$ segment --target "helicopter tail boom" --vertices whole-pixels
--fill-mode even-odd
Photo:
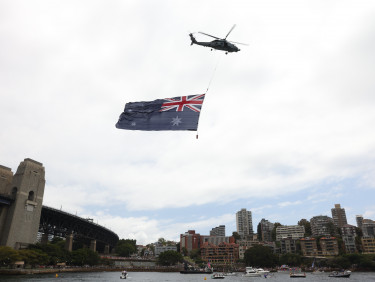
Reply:
[[[192,46],[195,42],[196,45],[197,42],[192,33],[189,34],[189,35],[191,39],[192,42],[191,43]]]

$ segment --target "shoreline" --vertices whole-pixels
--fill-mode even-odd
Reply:
[[[0,275],[18,275],[41,274],[62,273],[71,272],[117,272],[121,273],[124,268],[97,268],[93,267],[93,268],[78,267],[76,268],[63,268],[33,269],[0,269]],[[180,272],[180,269],[175,267],[165,268],[153,267],[151,268],[126,268],[127,272]]]

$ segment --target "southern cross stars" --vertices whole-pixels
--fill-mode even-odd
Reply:
[[[177,115],[174,119],[173,117],[171,122],[173,127],[174,125],[179,126],[179,125],[182,121],[181,122],[181,117],[180,119]]]

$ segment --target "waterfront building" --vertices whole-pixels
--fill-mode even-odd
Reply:
[[[361,239],[362,243],[363,253],[366,254],[375,254],[375,238],[368,237],[364,237]]]
[[[201,248],[201,257],[203,261],[209,262],[213,264],[225,264],[229,265],[239,259],[239,245],[234,243],[229,243],[223,242],[218,245],[215,245],[209,242],[204,242]]]
[[[346,252],[347,253],[353,253],[357,252],[355,240],[356,236],[356,227],[352,225],[347,224],[341,227],[342,238],[345,246]]]
[[[322,216],[316,216],[310,219],[310,222],[313,236],[330,236],[330,231],[328,227],[330,223],[334,222],[333,221],[331,217],[320,215]]]
[[[182,254],[184,247],[190,255],[191,250],[193,250],[200,249],[201,235],[197,233],[195,233],[195,230],[188,230],[186,233],[182,234],[180,234],[180,251]]]
[[[210,232],[210,236],[225,236],[225,225],[220,225],[220,226],[213,228],[212,229]]]
[[[336,238],[334,237],[321,237],[320,240],[321,254],[327,256],[335,256],[339,254],[338,243]]]
[[[282,254],[289,253],[297,253],[297,240],[290,238],[284,238],[280,240],[280,251]]]
[[[356,215],[356,219],[357,227],[361,229],[362,229],[363,220],[363,216],[361,215]]]
[[[176,251],[177,253],[177,246],[175,245],[170,245],[168,246],[158,245],[159,244],[155,245],[155,257],[157,257],[162,253],[166,251]]]
[[[317,243],[315,238],[302,238],[300,239],[301,249],[303,256],[313,256],[313,257],[318,255],[318,250]]]
[[[260,222],[261,234],[261,238],[259,238],[261,241],[270,242],[272,241],[272,231],[274,227],[274,224],[263,218]],[[259,234],[258,235],[259,237]]]
[[[375,221],[374,221],[370,219],[363,219],[362,226],[363,237],[375,237]]]
[[[237,233],[242,237],[240,238],[244,239],[248,238],[253,235],[254,231],[253,233],[252,216],[251,211],[248,211],[244,208],[242,209],[236,213],[236,217]]]
[[[244,255],[245,251],[255,245],[260,244],[261,243],[257,240],[238,240],[237,243],[239,246],[239,257],[240,259],[244,259]]]
[[[347,220],[345,210],[344,208],[341,208],[340,204],[335,204],[335,208],[332,208],[331,210],[333,222],[336,227],[339,228],[347,224]]]
[[[296,225],[285,226],[287,225],[283,226],[278,226],[276,229],[276,241],[281,241],[279,240],[289,238],[294,239],[299,239],[304,237],[305,230],[304,226]]]
[[[207,236],[201,235],[201,245],[203,245],[203,243],[208,242],[215,245],[219,245],[219,244],[224,242],[227,243],[235,243],[235,238],[232,236]]]

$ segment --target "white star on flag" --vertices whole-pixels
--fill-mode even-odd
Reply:
[[[173,117],[171,122],[173,127],[174,126],[177,125],[178,127],[179,125],[182,121],[181,122],[181,117],[180,119],[177,115],[174,119]]]

